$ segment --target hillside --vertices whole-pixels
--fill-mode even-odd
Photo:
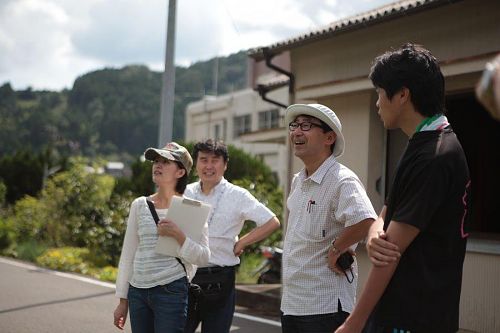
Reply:
[[[148,146],[155,146],[157,142],[162,73],[149,70],[145,65],[130,65],[119,69],[107,68],[84,74],[76,79],[71,90],[55,91],[13,90],[8,82],[0,86],[0,141],[0,156],[24,149],[39,151],[49,146],[61,155],[105,156],[126,159],[141,153]],[[197,62],[188,67],[177,67],[174,113],[173,135],[175,140],[182,140],[184,136],[184,112],[186,104],[202,97],[204,93],[213,95],[215,58],[207,61]],[[217,90],[221,94],[234,90],[242,89],[246,85],[247,57],[244,51],[219,59]]]

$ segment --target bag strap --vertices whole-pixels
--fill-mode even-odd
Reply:
[[[159,219],[159,217],[154,206],[154,203],[148,199],[146,199],[147,204],[152,215],[156,225],[158,225]],[[177,257],[175,257],[179,263],[183,268],[187,277],[187,274],[188,276],[186,268],[183,262]]]
[[[146,199],[147,204],[152,215],[156,225],[158,225],[159,219],[159,217],[154,206],[154,203],[148,199]]]

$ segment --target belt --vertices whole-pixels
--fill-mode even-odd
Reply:
[[[225,271],[234,271],[234,270],[236,266],[212,266],[210,267],[202,267],[197,269],[196,274],[196,275],[201,274],[213,274]]]

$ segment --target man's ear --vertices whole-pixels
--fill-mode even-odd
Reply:
[[[334,131],[330,131],[326,133],[327,135],[327,139],[326,137],[327,143],[328,145],[332,145],[336,140],[337,136],[335,132]]]
[[[403,104],[407,102],[411,101],[411,94],[410,90],[406,87],[402,87],[397,93],[400,99],[400,104]]]

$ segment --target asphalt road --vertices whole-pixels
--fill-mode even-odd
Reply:
[[[114,293],[114,284],[104,283],[77,275],[51,271],[39,268],[30,264],[0,257],[0,333],[28,333],[61,332],[79,333],[98,332],[121,332],[113,326],[113,312],[117,302]],[[236,312],[231,332],[244,333],[279,333],[281,329],[276,321],[257,316],[248,311]],[[128,320],[124,332],[131,332]]]

